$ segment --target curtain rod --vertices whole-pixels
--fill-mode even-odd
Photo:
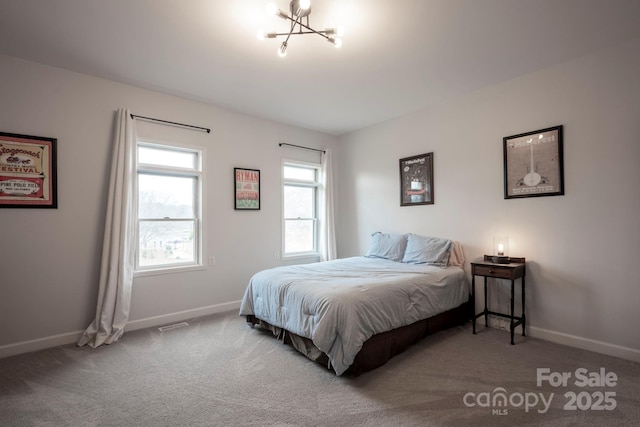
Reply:
[[[285,143],[279,143],[279,146],[283,146],[284,145],[298,148],[303,149],[320,152],[324,154],[325,152],[325,150],[316,149],[297,145]]]
[[[190,128],[205,131],[210,134],[211,130],[207,128],[196,126],[180,123],[169,121],[153,118],[130,114],[132,120],[133,119],[137,118],[145,120],[152,121],[153,121],[166,124],[173,125]]]

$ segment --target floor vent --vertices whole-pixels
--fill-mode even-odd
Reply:
[[[158,328],[159,331],[163,332],[171,330],[181,328],[190,326],[187,324],[189,323],[183,322],[179,323],[173,324],[172,325],[168,325],[161,327]]]

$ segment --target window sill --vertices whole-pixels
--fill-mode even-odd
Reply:
[[[134,278],[137,277],[152,276],[156,275],[169,274],[181,273],[185,272],[198,271],[206,270],[206,267],[202,265],[190,265],[188,266],[165,267],[154,269],[150,269],[138,270],[134,272]]]
[[[282,258],[283,261],[298,260],[311,260],[320,261],[321,257],[319,253],[314,252],[312,253],[303,253],[288,255],[284,255]]]

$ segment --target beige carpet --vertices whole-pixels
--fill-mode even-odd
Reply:
[[[472,335],[470,324],[441,332],[426,338],[382,367],[358,377],[336,377],[333,372],[304,358],[263,331],[249,328],[235,312],[193,319],[189,327],[160,333],[156,328],[128,333],[116,344],[97,349],[65,346],[0,360],[0,426],[379,426],[493,426],[497,425],[592,426],[640,426],[640,364],[530,338],[517,337],[516,346],[510,346],[507,332],[480,327],[478,335]],[[615,386],[581,386],[581,376],[575,377],[576,369],[599,373],[601,368],[618,376]],[[565,372],[572,374],[566,386],[537,385],[537,368],[548,368],[553,379]],[[500,395],[506,397],[506,404],[501,406]],[[542,399],[550,404],[546,411]]]

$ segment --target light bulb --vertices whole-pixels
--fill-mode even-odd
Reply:
[[[281,57],[285,57],[286,55],[287,43],[285,42],[283,42],[281,46],[278,50],[278,55]]]
[[[339,26],[335,29],[335,33],[338,37],[342,37],[344,34],[344,28],[343,26]]]
[[[276,14],[278,10],[278,8],[275,3],[269,3],[268,5],[267,3],[266,10],[268,15],[272,16]]]
[[[257,33],[257,38],[260,40],[264,40],[265,38],[265,34],[263,30],[258,30]]]
[[[310,0],[299,0],[299,5],[300,9],[307,10],[310,6]]]
[[[342,45],[342,40],[339,38],[328,37],[327,40],[331,43],[337,48],[340,48]]]

